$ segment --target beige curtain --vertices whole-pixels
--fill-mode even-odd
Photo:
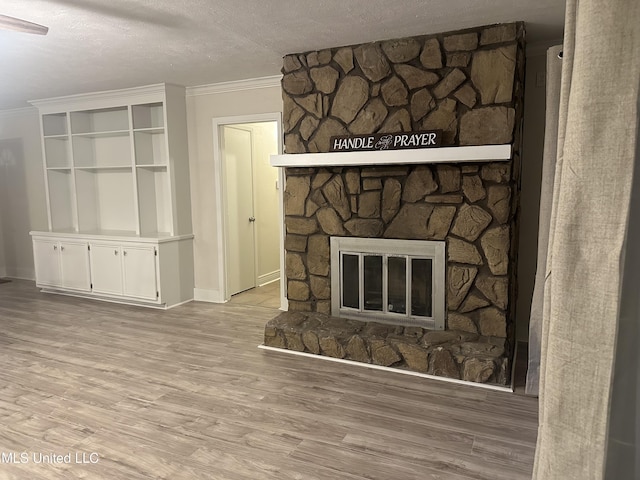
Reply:
[[[562,44],[547,49],[546,76],[546,96],[545,131],[539,212],[538,251],[535,282],[532,299],[529,325],[528,364],[525,394],[539,396],[539,385],[541,344],[546,266],[549,240],[549,234],[557,153],[558,123],[560,99],[562,60],[560,56],[562,51]]]
[[[630,257],[628,249],[639,248],[627,242],[628,225],[640,219],[631,219],[631,194],[634,172],[637,168],[636,150],[638,139],[638,96],[640,80],[640,0],[610,0],[606,2],[567,0],[559,118],[557,159],[550,226],[543,313],[540,388],[540,423],[534,470],[534,479],[583,480],[606,478],[611,402],[615,393],[613,385],[619,328],[626,260]],[[638,478],[638,471],[624,471],[616,478],[622,480]]]

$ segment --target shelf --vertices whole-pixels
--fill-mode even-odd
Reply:
[[[163,127],[152,127],[150,128],[145,128],[133,129],[134,132],[137,133],[158,134],[161,134],[165,131]]]
[[[67,136],[55,136],[53,137],[46,137],[44,140],[44,151],[46,159],[46,163],[47,167],[71,167],[71,161],[69,153],[69,144]]]
[[[164,111],[162,103],[151,103],[149,104],[133,105],[132,110],[133,126],[134,130],[160,128],[164,128]]]
[[[47,169],[47,176],[48,188],[51,218],[51,227],[57,229],[74,229],[74,221],[73,194],[73,181],[71,169],[61,169]]]
[[[131,171],[133,166],[129,165],[114,165],[112,166],[79,166],[74,168],[77,170],[93,171],[100,170],[124,170]]]
[[[138,131],[134,132],[134,143],[136,164],[145,165],[167,165],[166,137],[163,129],[149,129],[151,130]]]
[[[135,186],[133,180],[132,167],[113,167],[115,168],[81,169],[76,169],[76,184],[78,203],[78,229],[84,231],[99,230],[112,230],[137,231],[136,215],[133,207],[135,203]]]
[[[73,239],[82,238],[89,241],[94,240],[101,241],[114,239],[116,240],[133,241],[140,243],[163,243],[171,240],[194,239],[193,234],[183,235],[172,235],[168,232],[149,232],[144,235],[140,235],[133,231],[125,230],[107,230],[101,229],[77,231],[73,229],[57,229],[50,231],[31,231],[30,236],[47,237],[60,237]]]
[[[104,132],[110,132],[129,131],[129,120],[128,107],[124,106],[119,107],[91,110],[71,112],[71,134],[94,134]]]
[[[101,138],[112,137],[129,136],[130,133],[129,130],[115,130],[111,131],[93,132],[77,133],[73,133],[72,138],[82,137],[91,138]]]
[[[423,149],[388,150],[294,154],[272,155],[270,162],[272,166],[281,167],[308,167],[331,166],[364,166],[451,162],[455,163],[470,162],[486,162],[505,161],[511,159],[511,144],[491,145],[429,148]]]
[[[119,167],[123,165],[132,166],[131,154],[132,156],[130,139],[128,135],[107,136],[73,136],[73,155],[76,167]]]
[[[107,237],[105,236],[114,237],[119,237],[134,238],[138,237],[137,231],[125,230],[112,230],[96,229],[94,230],[83,230],[76,233],[84,236]]]
[[[42,115],[43,136],[47,137],[51,137],[62,136],[67,134],[67,117],[66,113],[57,113],[53,114]]]
[[[56,232],[89,233],[99,236],[114,235],[124,237],[140,238],[142,233],[152,239],[191,231],[191,225],[185,104],[184,88],[162,84],[110,92],[101,92],[34,101],[40,112],[44,172],[48,198],[49,229]]]
[[[42,137],[46,140],[49,139],[53,139],[68,140],[69,136],[65,133],[66,134],[52,135],[46,135]]]
[[[168,174],[166,168],[153,168],[141,168],[137,170],[137,184],[139,213],[141,234],[147,234],[155,232],[171,231],[171,205],[170,184]]]

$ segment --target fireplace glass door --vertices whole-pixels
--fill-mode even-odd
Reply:
[[[444,261],[431,254],[429,249],[416,249],[415,241],[384,240],[397,247],[397,243],[409,242],[413,247],[407,253],[394,251],[399,249],[394,248],[389,252],[375,251],[379,249],[360,245],[360,252],[344,248],[335,256],[339,264],[339,275],[337,280],[332,276],[332,295],[336,284],[339,294],[339,302],[332,301],[332,314],[336,316],[336,305],[338,316],[355,317],[370,317],[375,320],[390,323],[418,325],[437,329],[441,322],[435,320],[440,311],[440,319],[443,315],[444,305],[434,305],[434,297],[443,303],[444,275],[443,269]],[[364,239],[368,245],[374,240]],[[437,242],[416,242],[420,244]],[[332,250],[332,265],[334,255]]]

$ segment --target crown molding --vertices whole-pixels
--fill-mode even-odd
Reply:
[[[70,111],[94,108],[104,108],[113,105],[115,101],[120,104],[126,103],[127,99],[134,99],[131,101],[142,103],[162,101],[168,89],[182,89],[185,87],[169,84],[162,83],[151,85],[129,88],[64,96],[45,99],[36,99],[28,102],[37,107],[43,113],[48,113],[61,109]]]
[[[280,87],[281,83],[282,75],[276,75],[242,80],[223,82],[206,85],[189,87],[186,88],[186,97],[226,93],[265,88]]]
[[[24,107],[12,109],[0,110],[0,117],[21,116],[29,114],[37,115],[38,111],[37,108],[30,106],[32,107]]]

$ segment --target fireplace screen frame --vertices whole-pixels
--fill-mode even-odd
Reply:
[[[363,320],[368,319],[382,323],[409,326],[415,326],[436,330],[445,330],[445,241],[433,241],[348,237],[330,237],[331,253],[331,312],[333,316]],[[413,259],[431,259],[431,316],[422,316],[411,314],[411,293],[406,293],[407,302],[404,313],[389,312],[388,298],[387,261],[390,257],[406,257],[405,268],[406,276],[405,291],[411,292],[411,279],[410,270]],[[364,256],[382,256],[382,312],[364,308]],[[342,272],[344,255],[355,255],[359,256],[358,267],[358,292],[359,304],[358,308],[343,306]]]

